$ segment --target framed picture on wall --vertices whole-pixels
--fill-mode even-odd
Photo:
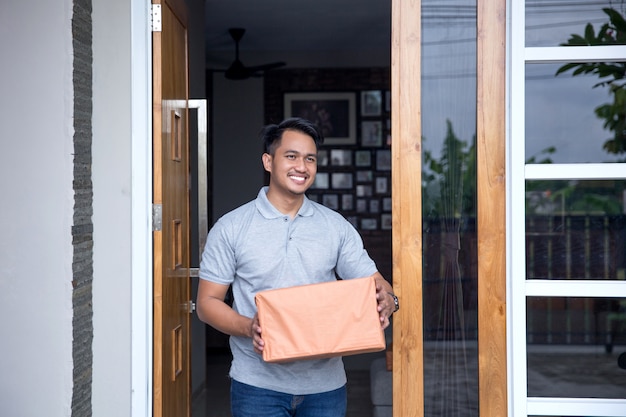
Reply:
[[[331,165],[336,166],[352,166],[352,150],[342,149],[330,149],[330,161]]]
[[[381,217],[381,229],[384,230],[391,230],[392,228],[392,215],[390,214],[382,214]]]
[[[338,210],[339,206],[338,194],[324,194],[323,197],[322,204],[327,207],[334,210]]]
[[[368,200],[366,199],[357,199],[356,205],[356,209],[357,213],[367,213],[368,209]]]
[[[370,170],[360,170],[356,172],[356,181],[359,182],[371,182],[373,178],[373,172]]]
[[[318,151],[317,160],[317,165],[320,166],[327,166],[329,162],[328,150],[320,150]]]
[[[370,150],[359,150],[355,151],[355,166],[360,167],[369,167],[371,164],[371,154]]]
[[[331,173],[331,185],[333,189],[352,189],[353,185],[353,173],[348,173],[343,172],[339,173]]]
[[[310,187],[313,189],[328,189],[329,187],[329,173],[325,172],[319,173],[321,172],[318,172],[315,177],[314,184]]]
[[[375,199],[369,201],[369,212],[372,213],[379,213],[380,211],[380,204],[379,200]]]
[[[361,145],[364,147],[380,147],[382,144],[383,130],[381,121],[363,121],[361,124]]]
[[[356,94],[349,92],[308,92],[304,93],[284,93],[284,118],[295,117],[302,117],[316,124],[325,136],[324,145],[356,144]]]
[[[391,197],[384,197],[382,201],[382,207],[383,211],[387,211],[388,212],[392,211],[392,201]]]
[[[376,169],[382,171],[387,171],[391,170],[391,150],[376,150]]]
[[[375,190],[377,194],[383,194],[387,193],[388,188],[387,185],[388,184],[387,177],[377,177],[376,179],[375,186]]]
[[[381,116],[382,95],[380,90],[370,90],[361,92],[361,115],[366,117],[369,116]]]
[[[376,230],[377,228],[377,219],[371,218],[365,218],[361,219],[361,228],[364,230]]]
[[[370,185],[357,185],[356,188],[356,193],[357,197],[371,197],[372,195],[372,186]]]
[[[346,211],[350,211],[354,209],[354,196],[351,194],[343,194],[342,197],[342,210]]]

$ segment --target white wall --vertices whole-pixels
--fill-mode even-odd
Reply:
[[[0,118],[2,149],[0,156],[0,331],[2,343],[0,361],[0,416],[70,416],[72,394],[72,248],[71,233],[73,206],[72,178],[73,164],[73,103],[71,22],[72,0],[45,2],[34,0],[0,1],[0,75],[0,89],[2,96],[0,103]]]

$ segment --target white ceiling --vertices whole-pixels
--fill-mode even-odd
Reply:
[[[245,57],[260,53],[292,52],[299,53],[326,51],[334,54],[361,49],[366,53],[368,49],[389,49],[391,40],[391,0],[212,0],[205,0],[205,34],[207,65],[211,67],[211,62],[223,64],[225,53],[234,58],[234,43],[228,32],[230,27],[240,27],[247,30],[240,43],[240,58],[247,64]],[[289,61],[285,58],[280,60]]]

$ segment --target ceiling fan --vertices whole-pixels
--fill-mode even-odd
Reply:
[[[254,66],[245,66],[239,58],[239,43],[245,33],[245,29],[241,28],[230,28],[229,32],[235,43],[235,59],[227,70],[223,70],[225,73],[225,78],[232,80],[243,80],[254,76],[255,77],[262,76],[265,71],[281,67],[287,65],[283,62],[276,62]]]

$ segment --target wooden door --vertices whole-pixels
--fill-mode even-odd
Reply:
[[[392,1],[392,57],[391,64],[393,144],[392,148],[393,286],[403,308],[393,316],[393,417],[420,417],[425,415],[424,397],[425,385],[433,382],[424,380],[423,246],[422,203],[422,79],[422,25],[429,17],[422,17],[422,6],[426,1]],[[506,59],[505,48],[506,2],[502,0],[476,0],[477,31],[477,72],[476,76],[477,96],[477,157],[478,290],[478,348],[479,416],[507,416],[506,285],[506,247],[507,242],[506,217],[505,127],[506,91],[505,77]]]
[[[153,307],[154,323],[153,358],[154,362],[153,389],[153,417],[186,417],[190,415],[190,331],[189,220],[188,92],[187,25],[185,7],[182,0],[154,0],[153,4],[161,4],[161,31],[153,31],[153,201],[155,216],[153,237],[154,245]]]

